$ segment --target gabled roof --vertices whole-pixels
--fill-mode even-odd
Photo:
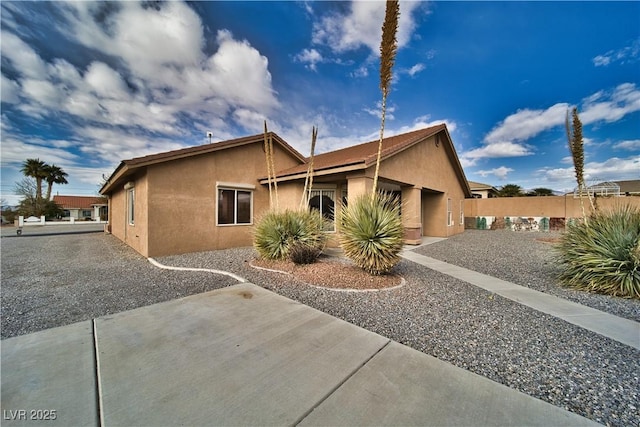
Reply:
[[[324,170],[354,166],[354,169],[361,169],[366,168],[376,163],[379,140],[376,140],[364,143],[329,152],[314,156],[314,172],[316,173]],[[446,129],[445,124],[439,125],[385,138],[383,140],[382,160],[390,157],[412,146],[417,143],[438,133]],[[307,172],[307,162],[305,164],[281,171],[277,174],[277,178],[282,178]]]
[[[612,181],[616,184],[619,185],[620,191],[623,194],[629,193],[632,194],[640,194],[640,180],[628,180],[624,181]]]
[[[437,141],[447,147],[447,152],[460,183],[468,197],[472,197],[465,175],[445,124],[438,125],[384,138],[382,142],[381,160],[383,161],[431,137],[440,134]],[[379,140],[364,143],[317,155],[314,158],[314,175],[327,175],[340,172],[362,170],[376,164]],[[304,179],[307,171],[309,158],[305,163],[279,172],[276,176],[279,181]],[[265,177],[260,183],[266,183]]]
[[[106,205],[105,200],[95,196],[75,196],[53,195],[53,201],[57,204],[63,209],[91,209],[95,205]]]
[[[108,194],[117,183],[144,167],[151,165],[241,146],[258,142],[262,143],[264,139],[264,133],[251,136],[197,146],[140,157],[122,161],[101,189],[101,194]],[[385,138],[383,140],[382,160],[389,158],[433,136],[440,134],[437,141],[445,146],[457,176],[467,196],[472,197],[466,178],[445,124],[438,125]],[[351,170],[362,170],[376,164],[379,139],[369,142],[321,154],[314,156],[314,174],[329,174]],[[278,181],[304,179],[308,166],[309,159],[303,156],[273,132],[269,133],[275,143],[280,144],[283,148],[300,161],[300,165],[281,171],[277,175]],[[267,184],[266,177],[260,183]]]
[[[494,187],[490,185],[482,183],[480,183],[472,181],[468,181],[469,186],[472,191],[488,190],[497,192],[498,190]]]
[[[115,184],[123,178],[130,175],[139,169],[151,165],[214,152],[264,141],[264,133],[255,135],[218,142],[206,144],[155,154],[124,160],[123,160],[100,190],[101,194],[105,194],[109,192]],[[273,142],[278,144],[296,158],[302,163],[305,161],[304,156],[297,151],[272,131],[267,134],[272,138]]]

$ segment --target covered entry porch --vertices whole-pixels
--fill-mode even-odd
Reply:
[[[393,180],[382,176],[378,183],[378,190],[394,195],[400,203],[402,220],[405,232],[405,244],[420,245],[424,236],[445,237],[456,234],[454,216],[453,201],[443,192]],[[364,174],[342,174],[325,176],[314,178],[308,208],[320,211],[330,224],[328,231],[336,233],[329,243],[333,246],[337,245],[340,231],[340,212],[342,207],[363,194],[371,194],[373,187],[373,178]],[[302,197],[303,182],[295,182],[281,183],[282,193],[287,195],[284,207],[296,209]],[[463,208],[465,204],[458,200],[456,206]],[[465,215],[456,215],[463,219]]]

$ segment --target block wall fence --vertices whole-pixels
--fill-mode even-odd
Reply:
[[[516,231],[551,231],[564,230],[567,223],[582,218],[580,199],[575,197],[571,194],[566,196],[530,197],[511,197],[480,199],[466,199],[464,205],[465,229],[510,229]],[[609,210],[619,205],[630,205],[640,209],[640,196],[628,196],[624,197],[599,197],[595,198],[598,209],[603,210]],[[584,197],[583,201],[587,215],[591,214],[591,207],[588,199]]]

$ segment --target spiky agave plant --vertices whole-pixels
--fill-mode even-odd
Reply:
[[[317,250],[318,256],[324,247],[327,239],[325,228],[325,221],[318,211],[298,210],[290,210],[278,211],[270,210],[261,217],[257,222],[253,232],[254,247],[262,258],[276,260],[289,258],[292,247],[300,245]]]
[[[400,260],[399,254],[402,249],[404,240],[404,230],[400,213],[400,204],[397,199],[388,193],[377,193],[372,196],[367,194],[359,197],[342,210],[340,226],[341,224],[340,244],[346,256],[350,259],[359,267],[373,275],[381,275],[389,272]]]
[[[559,276],[560,282],[567,286],[587,291],[632,298],[640,298],[640,209],[626,205],[619,205],[608,211],[598,211],[591,215],[588,223],[577,223],[569,225],[556,249],[561,269]]]

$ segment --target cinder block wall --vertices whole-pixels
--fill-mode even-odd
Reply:
[[[582,217],[582,210],[579,199],[571,195],[565,196],[495,198],[485,199],[465,199],[465,228],[484,228],[478,226],[478,220],[483,218],[491,224],[498,219],[507,219],[507,223],[514,223],[517,218],[537,220],[544,218],[549,219],[550,225],[565,223],[573,219]],[[640,196],[630,196],[628,197],[599,197],[595,199],[599,209],[604,210],[611,209],[617,205],[628,204],[640,208]],[[591,213],[591,207],[588,198],[582,198],[587,216]],[[550,227],[555,230],[558,227]]]

